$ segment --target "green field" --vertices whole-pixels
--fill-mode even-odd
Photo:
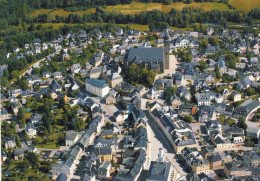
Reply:
[[[141,31],[149,31],[149,25],[133,24],[116,24],[120,27],[124,27],[128,26],[131,29],[135,29]],[[59,29],[59,27],[61,27],[65,25],[70,26],[76,26],[81,25],[83,24],[78,24],[62,23],[39,23],[44,27],[42,28],[47,28],[51,26],[52,26],[53,29]],[[188,28],[183,28],[173,27],[169,27],[173,30],[192,30],[192,27]],[[102,25],[98,23],[84,23],[91,26],[98,25]],[[103,23],[101,24],[105,24],[107,23]]]
[[[55,16],[58,15],[64,17],[70,16],[68,15],[70,14],[74,14],[72,13],[80,14],[93,13],[95,12],[95,8],[91,8],[85,11],[81,11],[73,12],[66,11],[62,9],[56,10],[47,9],[43,9],[37,10],[32,13],[31,14],[32,17],[34,17],[40,14],[43,14],[50,13],[54,20],[55,18]]]
[[[249,11],[254,8],[260,8],[260,0],[229,0],[229,3],[235,7],[236,9],[240,9],[245,11]]]

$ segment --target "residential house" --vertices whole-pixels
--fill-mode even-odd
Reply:
[[[56,79],[52,80],[51,85],[50,85],[52,90],[55,92],[59,92],[62,91],[62,88],[56,80],[54,80]]]
[[[61,72],[54,72],[53,75],[54,79],[62,79],[63,77]]]
[[[199,93],[195,94],[195,97],[198,104],[198,106],[205,105],[209,106],[211,105],[211,101],[214,100],[216,101],[216,93],[214,92],[208,92],[204,93]]]
[[[149,89],[146,95],[148,99],[157,99],[159,96],[159,92],[157,88],[153,87]]]
[[[179,88],[178,86],[177,93],[180,97],[185,99],[189,101],[190,99],[191,101],[191,95],[188,89],[184,86],[180,86]]]
[[[186,148],[193,148],[197,147],[197,143],[196,143],[194,135],[192,131],[188,129],[184,129],[184,130],[177,131],[179,130],[174,130],[172,134],[172,139],[174,143],[174,149],[176,153],[177,154],[181,154],[182,150]]]
[[[22,91],[21,89],[16,89],[12,90],[9,90],[9,96],[16,97],[20,95],[21,95]]]
[[[23,159],[24,157],[24,149],[15,149],[14,152],[14,160],[18,161],[19,159]]]
[[[123,158],[123,163],[122,163],[126,169],[120,169],[114,179],[119,181],[123,181],[128,180],[137,181],[146,163],[146,151],[142,149],[138,149],[140,150],[133,151],[129,151],[124,153]]]
[[[178,72],[174,74],[173,73],[172,77],[175,82],[176,85],[181,86],[183,85],[184,81],[184,77],[183,73],[178,73]]]
[[[235,161],[224,164],[224,172],[227,177],[230,177],[231,175],[237,177],[249,176],[252,175],[252,172],[249,168],[248,170],[249,166],[246,162],[241,160],[236,160],[238,161]]]
[[[37,133],[36,127],[31,123],[29,122],[26,126],[25,131],[27,135],[31,138],[35,138]]]
[[[210,165],[210,169],[213,170],[218,170],[223,169],[222,160],[221,156],[217,153],[216,154],[210,155],[208,158],[209,163]]]
[[[82,150],[79,146],[76,146],[72,149],[71,149],[67,155],[67,159],[64,161],[58,161],[57,163],[53,163],[52,166],[52,174],[54,177],[57,176],[62,173],[66,175],[69,179],[70,178],[72,177],[74,172],[76,168],[76,164],[80,163],[79,162],[79,160]]]
[[[35,125],[41,125],[42,123],[42,116],[40,114],[36,113],[35,113],[31,115],[31,123]]]
[[[182,102],[178,96],[174,94],[173,95],[172,94],[170,98],[171,104],[173,109],[179,109],[179,108],[182,103]]]
[[[213,107],[207,106],[204,106],[200,107],[198,115],[198,121],[201,122],[207,122],[212,119],[214,111]]]
[[[186,162],[187,165],[197,174],[203,173],[208,174],[210,171],[210,165],[208,161],[209,160],[204,159],[200,153],[197,149],[198,148],[190,148],[186,147],[181,151],[181,155]]]
[[[78,142],[78,144],[83,150],[89,146],[94,140],[95,136],[94,131],[91,129],[87,129],[81,138]]]
[[[154,87],[158,89],[162,89],[169,88],[173,86],[173,80],[171,79],[157,79],[156,81],[155,79],[154,86]]]
[[[249,164],[250,165],[255,168],[259,168],[260,164],[260,156],[257,152],[253,151],[245,151],[243,155],[244,155],[245,161],[246,159]]]
[[[112,165],[110,161],[106,161],[102,163],[98,169],[98,173],[97,174],[99,179],[105,179],[109,177],[110,177],[110,171],[112,167]]]
[[[182,115],[187,115],[185,116],[189,115],[193,115],[192,116],[196,114],[197,110],[197,106],[195,104],[185,103],[183,104],[181,104],[179,108],[179,114]]]
[[[82,134],[81,132],[76,132],[72,130],[66,132],[65,142],[66,146],[72,146],[81,138]]]
[[[219,71],[221,75],[226,73],[227,72],[227,68],[225,63],[223,59],[221,57],[218,61]]]
[[[78,74],[81,69],[81,67],[79,63],[75,64],[74,63],[71,67],[71,70],[72,74]]]
[[[232,96],[234,102],[240,101],[241,99],[241,94],[237,93],[233,93]]]
[[[42,76],[45,78],[49,78],[51,76],[51,72],[49,71],[45,72],[42,72]]]
[[[2,116],[0,116],[2,120],[10,118],[11,114],[9,114],[7,110],[5,108],[1,110],[1,114],[0,115]]]
[[[255,138],[259,138],[260,136],[260,129],[256,127],[252,127],[250,125],[247,129],[247,136]]]
[[[13,102],[12,106],[12,110],[15,115],[17,115],[17,114],[19,110],[20,107],[21,109],[22,105],[18,102]]]
[[[4,144],[6,149],[10,149],[11,147],[11,149],[16,147],[16,142],[14,137],[6,137],[8,138],[4,139]]]
[[[105,52],[101,51],[100,52],[96,54],[90,58],[89,59],[89,63],[96,67],[97,66],[101,64],[104,57],[104,53]]]
[[[17,54],[18,52],[19,54],[20,49],[16,47],[13,48],[13,53]]]
[[[89,123],[89,128],[93,130],[95,133],[99,133],[101,132],[101,128],[104,124],[104,120],[103,120],[102,116],[99,115],[95,117],[94,118],[90,124]]]

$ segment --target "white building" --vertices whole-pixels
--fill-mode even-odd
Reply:
[[[233,95],[233,101],[236,102],[241,100],[241,94],[237,93],[236,93],[234,94]]]
[[[80,73],[79,72],[81,69],[81,67],[79,63],[75,64],[73,64],[71,68],[71,72],[74,74]]]
[[[101,80],[93,78],[89,78],[91,79],[86,79],[86,90],[91,93],[97,96],[103,97],[107,95],[109,92],[109,86],[106,82],[105,80]]]
[[[30,138],[35,138],[37,133],[36,128],[32,123],[30,123],[26,125],[25,131]]]
[[[72,130],[70,132],[69,130],[66,134],[66,138],[65,143],[66,141],[66,146],[71,146],[73,145],[81,138],[82,134],[83,133],[75,132]]]

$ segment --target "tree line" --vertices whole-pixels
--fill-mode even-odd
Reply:
[[[97,7],[95,13],[82,14],[72,13],[67,17],[63,17],[58,15],[54,18],[49,14],[40,14],[32,20],[37,23],[82,23],[86,22],[93,23],[109,23],[113,22],[117,24],[141,24],[146,25],[162,23],[166,23],[171,26],[186,28],[189,25],[194,23],[211,22],[218,23],[226,26],[227,22],[242,23],[246,23],[251,25],[253,18],[260,19],[258,15],[259,11],[258,9],[255,9],[249,12],[249,13],[241,11],[219,11],[215,10],[206,12],[201,9],[197,8],[184,8],[180,11],[173,9],[168,13],[166,13],[156,10],[148,11],[144,11],[139,14],[132,15],[128,14],[116,13],[112,13],[105,11],[102,7]]]

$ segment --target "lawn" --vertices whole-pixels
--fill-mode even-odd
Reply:
[[[52,127],[53,131],[55,131],[55,132],[48,135],[48,137],[46,136],[43,137],[39,136],[36,137],[38,144],[37,142],[36,147],[41,148],[45,148],[56,149],[60,147],[59,144],[60,144],[59,141],[63,139],[64,139],[64,131],[60,131],[64,128],[64,126],[60,126],[57,125],[53,126]],[[40,136],[40,133],[39,134]]]
[[[249,11],[254,8],[260,8],[260,1],[258,0],[229,0],[229,3],[235,7],[235,8],[240,9],[245,11]]]

